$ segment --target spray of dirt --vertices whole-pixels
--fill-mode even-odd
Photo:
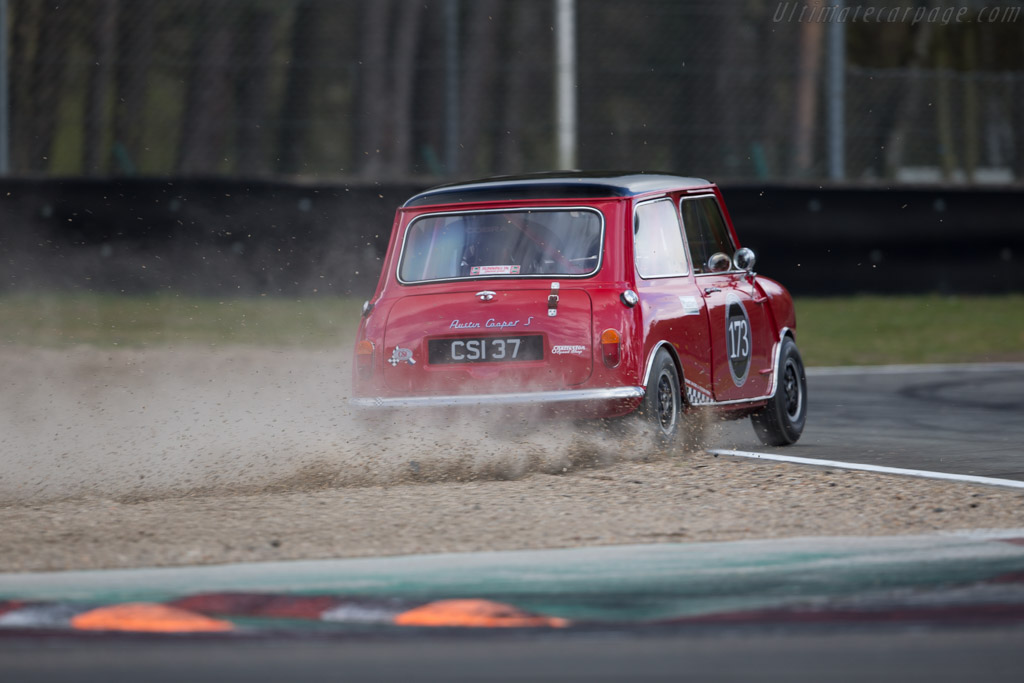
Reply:
[[[311,490],[330,487],[387,486],[399,483],[519,478],[530,472],[559,473],[582,467],[653,457],[634,433],[608,435],[600,423],[584,426],[532,416],[391,413],[373,420],[349,407],[349,350],[277,350],[248,347],[111,350],[83,347],[59,350],[7,347],[0,350],[0,504],[92,497],[125,501],[209,493]]]

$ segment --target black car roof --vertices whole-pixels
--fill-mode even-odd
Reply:
[[[479,201],[492,201],[526,199],[550,199],[563,197],[584,198],[619,197],[634,196],[650,192],[706,187],[712,183],[704,179],[663,174],[558,172],[492,178],[475,181],[443,185],[429,189],[414,196],[405,203],[404,207]]]

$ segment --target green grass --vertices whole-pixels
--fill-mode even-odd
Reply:
[[[0,343],[52,347],[63,347],[81,344],[124,347],[189,344],[327,347],[352,343],[360,315],[361,299],[334,297],[299,300],[280,298],[203,298],[168,295],[130,296],[107,294],[18,294],[0,296]]]
[[[835,299],[800,298],[796,302],[797,324],[797,340],[806,364],[822,366],[904,363],[960,362],[1024,360],[1024,295],[988,296],[931,296],[863,296]]]
[[[351,344],[359,319],[360,298],[325,297],[303,300],[267,297],[218,299],[168,295],[142,296],[55,293],[0,295],[0,344],[62,347],[85,344],[109,347],[139,347],[163,345],[243,345],[325,347]],[[1024,295],[977,297],[935,296],[890,297],[870,296],[825,299],[805,298],[797,299],[797,339],[807,365],[829,365],[1024,360]]]

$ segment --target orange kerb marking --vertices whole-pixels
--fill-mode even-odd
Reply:
[[[569,625],[569,621],[561,618],[529,614],[510,605],[481,599],[452,599],[437,601],[403,612],[394,618],[394,624],[405,626],[454,627],[498,628],[505,627],[540,627],[563,628]]]
[[[97,630],[120,631],[177,633],[206,632],[221,632],[234,630],[234,626],[231,622],[214,619],[189,611],[154,603],[126,603],[122,604],[98,608],[78,615],[72,618],[71,627],[81,630]]]

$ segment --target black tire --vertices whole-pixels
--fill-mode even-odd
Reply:
[[[751,419],[755,432],[762,443],[769,446],[781,446],[793,444],[799,439],[805,426],[807,411],[807,388],[806,375],[802,359],[795,343],[790,337],[783,340],[779,358],[778,379],[774,396],[770,399],[764,409],[752,415]]]
[[[683,431],[683,418],[679,374],[671,355],[662,348],[656,353],[644,399],[636,414],[649,434],[656,448],[667,451],[682,439],[680,435]]]

